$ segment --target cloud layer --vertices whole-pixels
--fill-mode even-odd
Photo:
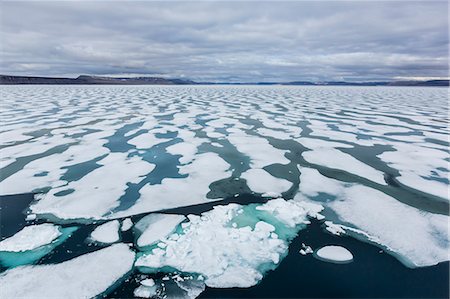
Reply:
[[[0,65],[3,73],[19,75],[74,76],[79,74],[116,75],[153,75],[193,79],[199,81],[244,81],[347,80],[360,81],[415,77],[448,77],[448,5],[446,1],[404,2],[363,1],[355,2],[185,2],[104,2],[1,2],[1,33],[2,55]]]

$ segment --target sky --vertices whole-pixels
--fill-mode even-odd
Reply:
[[[262,1],[198,1],[125,1],[1,1],[0,38],[1,50],[0,73],[11,75],[57,76],[75,77],[82,74],[117,76],[154,76],[216,82],[356,81],[447,78],[449,61],[448,2],[444,1]]]

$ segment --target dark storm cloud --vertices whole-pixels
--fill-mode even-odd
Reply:
[[[222,81],[354,80],[379,80],[400,77],[448,77],[448,37],[447,2],[396,2],[368,1],[348,2],[175,2],[91,2],[1,2],[2,73],[21,75],[140,74],[190,78],[195,80]]]

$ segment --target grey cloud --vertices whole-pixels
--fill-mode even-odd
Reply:
[[[448,37],[447,2],[360,2],[170,2],[104,2],[40,2],[1,2],[1,26],[2,58],[0,64],[3,73],[22,75],[135,74],[158,74],[170,77],[184,77],[196,80],[221,81],[266,81],[315,80],[383,80],[398,77],[437,77],[448,76]]]

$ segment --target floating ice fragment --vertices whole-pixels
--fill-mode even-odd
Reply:
[[[58,237],[52,240],[51,234],[55,233],[51,230],[47,232],[45,228],[41,231],[36,228],[36,231],[33,231],[23,234],[21,238],[17,238],[17,234],[14,236],[3,241],[9,240],[13,241],[10,245],[12,244],[11,251],[6,251],[0,250],[0,263],[5,267],[14,267],[22,265],[33,264],[41,258],[52,251],[55,248],[64,242],[78,227],[57,227],[60,234]],[[13,250],[30,248],[34,247],[36,248],[17,251]],[[50,234],[46,237],[42,236],[48,232]],[[35,240],[37,241],[34,243],[29,243]],[[27,244],[32,246],[22,246]],[[42,226],[43,224],[35,226]],[[30,235],[26,235],[30,232]],[[44,239],[48,237],[46,241]],[[40,245],[44,243],[48,244]],[[38,238],[42,237],[42,239]]]
[[[137,240],[137,246],[143,248],[141,247],[149,246],[163,239],[167,236],[174,231],[177,226],[186,219],[183,215],[165,214],[150,214],[141,219],[134,227],[141,233]]]
[[[22,266],[8,270],[0,275],[1,294],[3,298],[92,298],[104,292],[132,269],[135,255],[126,244],[116,244],[111,246],[58,264],[54,264],[31,266]]]
[[[127,218],[123,220],[121,227],[121,231],[128,231],[133,225],[133,223],[131,219],[129,218]]]
[[[149,298],[154,296],[157,295],[157,289],[155,286],[151,287],[143,286],[141,285],[135,289],[133,293],[135,297],[142,298]]]
[[[120,224],[118,220],[113,220],[115,221],[110,221],[103,224],[97,227],[91,234],[92,241],[93,240],[102,243],[108,244],[109,243],[113,243],[119,241],[120,237],[119,236],[119,228]]]
[[[284,179],[276,178],[266,171],[262,169],[250,169],[242,174],[241,177],[247,181],[248,186],[253,192],[262,193],[266,195],[266,197],[280,197],[282,193],[288,190],[292,185],[292,183]]]
[[[341,225],[335,224],[333,222],[329,221],[325,221],[326,229],[326,230],[332,234],[340,236],[340,235],[345,234],[345,231]]]
[[[144,286],[151,287],[155,285],[155,283],[153,279],[150,278],[140,281],[140,284]]]
[[[350,224],[368,234],[372,242],[376,242],[388,248],[390,252],[394,252],[406,265],[412,267],[433,265],[449,259],[448,252],[450,246],[448,234],[448,216],[425,212],[399,202],[395,199],[377,190],[362,186],[356,185],[345,189],[345,201],[332,201],[328,205],[339,217],[343,221]]]
[[[60,236],[61,232],[58,226],[53,224],[47,223],[42,224],[34,225],[25,227],[14,235],[0,242],[0,251],[18,252],[36,249],[41,246],[46,245],[52,242]]]
[[[25,219],[27,221],[32,221],[36,219],[37,217],[37,215],[35,214],[28,214]]]
[[[340,263],[345,263],[350,262],[353,260],[353,256],[351,252],[345,248],[340,246],[339,246],[329,245],[331,246],[326,246],[319,249],[316,253],[317,257],[320,259],[331,262]]]
[[[370,180],[374,182],[379,184],[386,185],[383,172],[377,170],[358,160],[352,156],[348,154],[342,152],[336,149],[330,148],[321,148],[310,151],[303,152],[304,159],[309,162],[331,168],[342,170],[347,172]]]
[[[312,253],[313,253],[313,251],[311,247],[306,245],[303,243],[302,242],[302,247],[299,252],[300,254],[305,255]]]

